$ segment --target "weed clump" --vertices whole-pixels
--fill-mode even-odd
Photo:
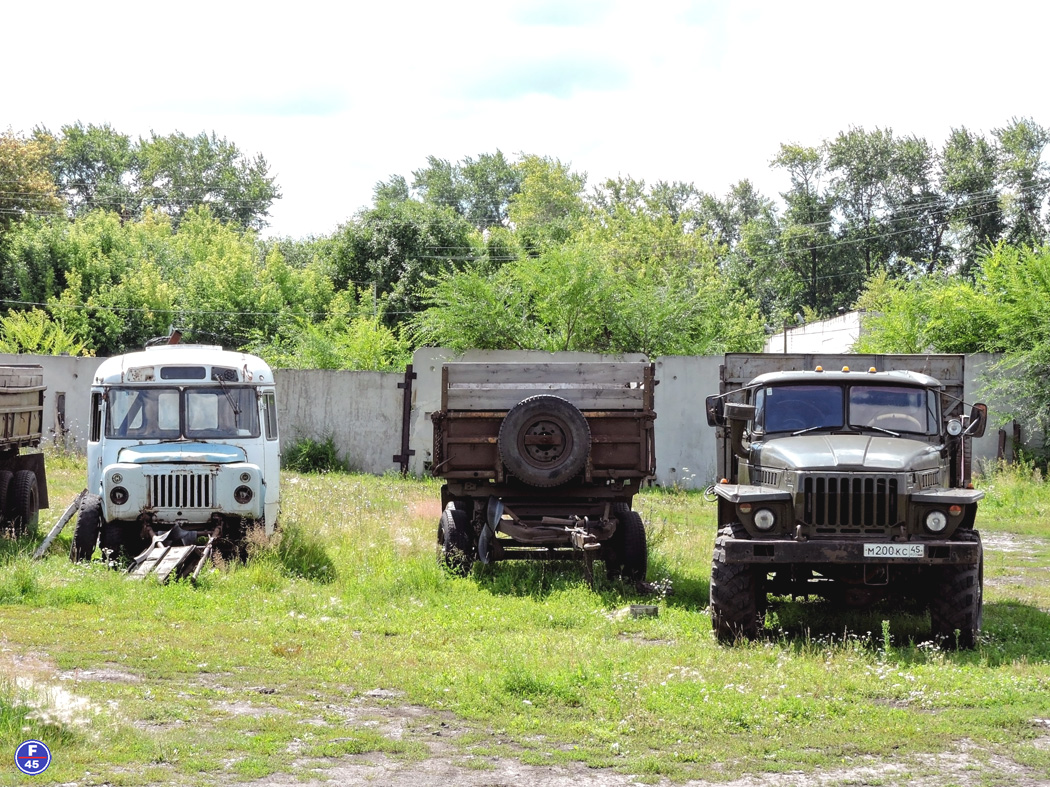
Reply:
[[[284,468],[298,472],[311,473],[346,472],[349,468],[348,462],[341,458],[335,445],[333,435],[327,435],[321,440],[315,440],[311,438],[304,438],[295,442],[285,449],[282,454]]]

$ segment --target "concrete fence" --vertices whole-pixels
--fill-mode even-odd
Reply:
[[[282,442],[286,446],[303,439],[325,440],[330,435],[340,455],[356,470],[379,474],[400,469],[394,457],[401,454],[405,374],[359,371],[275,370]],[[655,358],[658,385],[655,391],[657,482],[664,485],[677,483],[696,488],[716,481],[716,446],[714,430],[707,426],[703,408],[706,396],[718,393],[721,356],[694,357],[668,356]],[[414,354],[408,429],[410,453],[408,471],[419,476],[427,472],[433,443],[431,413],[440,407],[440,365],[449,360],[506,361],[540,360],[566,362],[609,360],[598,354],[474,351],[459,355],[437,348],[422,348]],[[91,381],[102,359],[0,354],[0,364],[32,363],[42,365],[46,387],[44,425],[53,442],[82,451],[85,445]],[[996,358],[991,355],[967,355],[965,394],[968,402],[980,395],[980,379]],[[982,439],[974,441],[974,457],[979,461],[995,460],[999,447],[998,429],[993,425]],[[1013,429],[1005,442],[1007,459],[1013,456]],[[617,360],[647,360],[642,355],[627,355]]]

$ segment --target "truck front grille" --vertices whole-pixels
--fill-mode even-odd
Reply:
[[[817,533],[849,533],[880,532],[893,526],[899,522],[899,482],[896,476],[821,475],[804,477],[802,485],[802,518],[805,523],[815,527]]]
[[[148,505],[154,509],[167,508],[212,508],[214,504],[214,477],[210,474],[197,474],[182,473],[178,474],[146,475],[149,496]]]

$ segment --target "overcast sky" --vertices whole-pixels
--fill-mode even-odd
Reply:
[[[552,0],[336,3],[329,1],[128,3],[60,2],[6,4],[2,13],[5,75],[0,93],[0,128],[27,133],[40,124],[57,132],[64,123],[108,124],[128,135],[213,132],[234,142],[245,154],[265,156],[284,196],[272,208],[268,235],[300,237],[330,233],[370,201],[375,182],[425,166],[428,154],[453,161],[501,149],[509,158],[523,152],[555,157],[588,175],[589,186],[619,174],[647,181],[680,180],[721,196],[739,179],[748,178],[773,198],[785,182],[768,168],[781,143],[817,144],[852,126],[892,128],[896,135],[920,135],[939,148],[953,126],[988,133],[1018,115],[1049,125],[1046,45],[1050,6],[1012,0],[988,2],[695,2]]]

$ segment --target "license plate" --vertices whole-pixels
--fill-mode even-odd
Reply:
[[[865,543],[863,553],[864,558],[904,558],[919,559],[924,557],[924,545],[915,543]]]

